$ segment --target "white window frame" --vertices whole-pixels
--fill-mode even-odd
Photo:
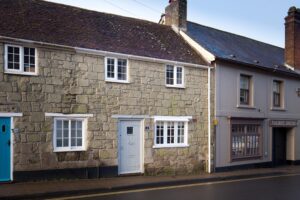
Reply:
[[[237,89],[237,108],[255,109],[255,100],[254,102],[255,96],[254,98],[255,92],[255,88],[254,86],[255,82],[255,78],[254,74],[249,73],[245,72],[240,72],[239,74],[238,72]],[[249,103],[248,105],[244,104],[241,104],[240,99],[240,80],[241,76],[246,76],[250,77],[249,94]]]
[[[188,123],[191,118],[192,120],[192,117],[181,117],[161,116],[155,116],[154,119],[154,126],[155,124],[154,131],[154,144],[153,148],[169,148],[184,147],[188,147]],[[163,122],[164,126],[164,136],[163,134],[164,139],[164,143],[162,144],[157,144],[156,141],[157,126],[157,122]],[[174,143],[172,144],[168,144],[167,141],[167,128],[168,122],[170,122],[174,123]],[[178,123],[180,123],[180,122],[184,123],[184,142],[182,143],[177,143],[178,135]]]
[[[166,87],[179,88],[185,88],[185,71],[184,66],[179,66],[168,64],[166,65],[165,66],[165,81]],[[167,81],[167,70],[168,66],[172,66],[174,69],[174,84],[168,84]],[[177,84],[177,68],[181,68],[182,70],[182,82],[181,84]]]
[[[129,60],[125,58],[108,57],[105,57],[105,81],[110,82],[125,83],[129,83]],[[126,80],[119,80],[118,77],[118,60],[121,59],[126,60],[127,64],[126,69],[127,74],[126,75]],[[109,59],[113,59],[115,64],[114,67],[114,78],[108,77],[107,74],[108,70],[107,61]]]
[[[285,111],[285,98],[286,100],[285,95],[285,81],[282,79],[273,78],[271,81],[271,110],[276,111]],[[273,85],[274,81],[280,82],[280,106],[278,107],[274,106],[273,101],[274,96],[273,93]]]
[[[5,44],[4,57],[4,72],[8,74],[12,74],[29,75],[38,75],[38,53],[37,48],[28,46],[23,46],[10,44]],[[24,49],[25,47],[28,48],[34,48],[35,50],[35,72],[25,72],[24,69]],[[11,69],[8,68],[8,47],[12,47],[19,48],[20,52],[19,59],[20,63],[19,61],[20,68],[19,70]]]
[[[82,151],[86,151],[86,147],[87,127],[87,118],[82,118],[64,117],[56,117],[54,118],[53,135],[53,144],[54,152],[69,152]],[[56,129],[57,125],[57,121],[59,121],[60,120],[64,120],[69,121],[69,145],[68,147],[57,147],[57,135]],[[78,121],[82,121],[82,146],[80,147],[72,147],[71,144],[71,124],[70,122],[73,120]]]

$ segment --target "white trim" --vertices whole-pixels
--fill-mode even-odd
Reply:
[[[130,83],[129,78],[130,77],[129,74],[129,60],[125,58],[111,57],[105,57],[104,61],[105,71],[105,81],[108,82],[125,83]],[[126,60],[126,80],[119,80],[118,77],[118,60],[121,59]],[[107,71],[108,73],[107,67],[108,69],[107,62],[108,59],[113,59],[114,61],[114,77],[112,78],[107,76]]]
[[[10,162],[11,166],[10,169],[11,167],[11,171],[10,178],[11,176],[11,180],[12,182],[14,177],[13,177],[14,161],[14,147],[13,149],[14,143],[14,135],[12,129],[13,131],[14,127],[13,117],[11,117],[11,126],[10,124],[11,131],[10,129],[11,133],[10,133],[11,135],[10,140],[11,140],[10,144],[11,152],[11,157]]]
[[[204,48],[197,42],[194,40],[183,31],[179,30],[179,35],[181,35],[183,39],[201,55],[203,55],[204,59],[208,62],[210,63],[214,61],[216,58],[215,56]]]
[[[166,65],[165,68],[165,83],[166,87],[177,88],[185,88],[185,73],[184,66],[168,65]],[[169,67],[173,67],[173,84],[168,84],[167,81],[167,68]],[[181,84],[177,84],[177,69],[180,68],[182,69],[182,82]]]
[[[71,152],[82,151],[86,151],[87,149],[87,144],[86,146],[87,138],[87,118],[72,118],[68,117],[66,118],[54,118],[53,129],[53,152]],[[56,125],[58,120],[66,120],[70,122],[68,122],[69,140],[68,142],[69,146],[67,147],[57,147],[56,132]],[[72,119],[74,121],[82,121],[82,146],[80,147],[72,147],[71,144],[71,123]]]
[[[147,119],[151,117],[147,115],[146,115],[112,115],[112,118],[117,119]]]
[[[54,113],[45,113],[45,116],[48,117],[59,117],[74,118],[90,118],[94,116],[93,114],[70,114]]]
[[[154,119],[154,122],[159,121],[164,121],[179,122],[187,122],[189,121],[194,117],[190,116],[155,116],[151,117]]]
[[[22,117],[23,115],[23,113],[4,113],[0,112],[0,117]]]
[[[208,173],[211,173],[212,169],[211,171],[211,90],[210,92],[211,88],[211,70],[209,67],[208,72]]]
[[[143,173],[144,173],[144,157],[145,143],[144,134],[145,136],[144,123],[144,119],[120,119],[118,122],[118,131],[117,129],[118,137],[118,166],[120,166],[121,162],[121,139],[120,137],[122,133],[121,130],[122,130],[121,125],[122,127],[122,122],[138,122],[140,125],[140,146],[141,150],[140,159],[140,170],[138,171],[134,171],[120,172],[121,167],[118,167],[118,175],[124,174]]]
[[[37,76],[38,74],[38,53],[37,48],[11,44],[5,44],[4,47],[4,73],[9,74],[23,75],[30,76]],[[24,69],[24,48],[31,48],[35,50],[35,72],[25,72]],[[12,69],[8,69],[8,47],[12,47],[19,48],[19,70]]]
[[[153,62],[161,63],[165,64],[168,63],[176,65],[180,65],[184,66],[195,67],[205,69],[209,68],[209,66],[191,63],[174,61],[172,60],[163,59],[151,58],[153,57],[138,56],[129,54],[125,54],[113,52],[105,51],[98,50],[85,48],[75,47],[65,45],[61,45],[52,43],[41,42],[37,41],[22,39],[10,37],[0,36],[0,39],[12,40],[14,41],[26,43],[30,43],[42,45],[51,46],[61,48],[66,48],[77,51],[75,52],[77,53],[81,53],[94,55],[109,56],[124,57],[124,58],[137,60]]]
[[[188,121],[155,121],[154,127],[153,148],[180,148],[189,147],[188,142]],[[157,144],[156,142],[157,126],[156,122],[162,122],[163,124],[163,139],[164,143],[162,144]],[[167,142],[168,122],[174,123],[174,143],[172,143],[168,144]],[[178,140],[178,123],[184,123],[184,142],[182,143],[178,143],[177,138]]]
[[[161,145],[156,144],[152,147],[155,149],[170,148],[186,148],[190,146],[191,145],[185,144],[168,144],[170,145],[165,144],[161,144]]]

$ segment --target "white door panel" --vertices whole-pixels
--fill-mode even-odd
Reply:
[[[141,165],[141,152],[142,154],[141,145],[141,122],[139,121],[122,121],[120,122],[119,131],[119,146],[120,144],[119,151],[119,162],[120,160],[119,167],[119,172],[120,174],[131,173],[140,173],[142,168]]]

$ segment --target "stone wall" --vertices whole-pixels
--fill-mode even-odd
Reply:
[[[108,166],[114,166],[118,165],[117,119],[113,119],[111,115],[142,115],[193,116],[193,120],[189,124],[188,140],[189,148],[175,148],[153,149],[154,124],[152,120],[146,120],[145,125],[150,127],[149,131],[145,133],[145,174],[170,174],[193,173],[203,169],[207,153],[207,70],[197,68],[185,67],[186,89],[169,88],[165,87],[165,68],[163,64],[133,60],[129,60],[130,74],[130,84],[124,84],[105,82],[104,65],[104,57],[76,53],[71,51],[54,49],[49,47],[38,47],[38,62],[39,76],[33,76],[3,74],[3,67],[0,67],[0,112],[23,112],[23,117],[15,118],[15,127],[20,129],[20,134],[15,134],[14,149],[14,171],[27,171],[55,169]],[[83,152],[54,153],[52,144],[53,118],[45,117],[45,113],[55,113],[76,114],[83,113],[94,114],[94,117],[88,119],[87,151]],[[0,43],[0,65],[3,66],[4,43]]]

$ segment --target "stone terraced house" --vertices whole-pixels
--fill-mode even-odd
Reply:
[[[210,91],[210,69],[204,59],[168,26],[161,25],[146,21],[109,14],[101,13],[39,0],[0,0],[0,164],[0,182],[58,178],[94,178],[128,174],[174,174],[193,173],[205,170],[208,157],[208,136],[210,132],[210,98],[215,99]]]

